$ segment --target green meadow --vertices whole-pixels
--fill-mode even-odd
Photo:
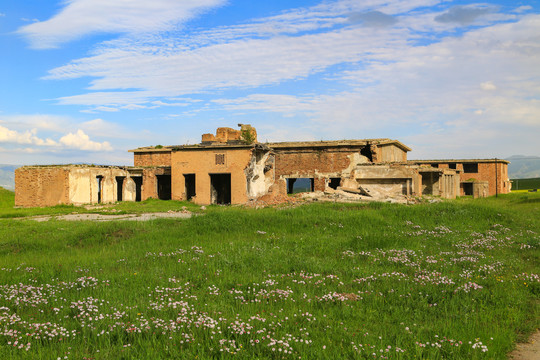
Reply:
[[[14,193],[0,189],[0,359],[423,359],[505,359],[517,342],[524,341],[540,324],[540,194],[518,193],[484,199],[463,198],[453,201],[408,205],[379,203],[359,204],[320,203],[259,209],[213,206],[203,209],[190,203],[152,200],[89,210],[68,206],[39,209],[13,209]],[[80,212],[123,213],[180,210],[185,206],[197,215],[189,219],[158,219],[150,221],[74,222],[55,220],[36,222],[30,216]]]

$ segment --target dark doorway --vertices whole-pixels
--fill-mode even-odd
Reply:
[[[123,186],[125,178],[126,177],[121,176],[117,176],[116,178],[117,188],[117,201],[122,201],[123,199]]]
[[[96,175],[98,190],[98,197],[97,202],[100,203],[102,202],[102,189],[103,177],[102,175],[98,175],[97,177]]]
[[[195,174],[184,174],[186,200],[190,200],[194,197],[196,196],[196,189]]]
[[[473,195],[473,183],[471,182],[466,182],[462,183],[464,195]]]
[[[171,175],[156,175],[157,181],[158,198],[161,200],[170,200],[171,198]]]
[[[211,182],[211,203],[216,204],[231,204],[231,174],[210,174]]]
[[[289,194],[293,194],[303,192],[313,192],[314,190],[314,178],[288,178],[287,181],[287,193]]]
[[[333,189],[335,190],[340,186],[341,182],[341,178],[330,178],[329,181],[328,186]]]
[[[136,201],[141,201],[142,189],[143,180],[141,176],[134,176],[132,178],[135,184],[136,190],[135,202]]]

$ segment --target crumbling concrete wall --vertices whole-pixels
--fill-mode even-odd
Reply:
[[[245,170],[247,185],[247,195],[249,199],[255,199],[268,193],[275,180],[275,170],[274,166],[275,160],[274,154],[267,150],[259,149],[255,149],[248,165]]]
[[[37,207],[52,206],[69,203],[69,171],[62,167],[39,167],[26,166],[15,169],[15,206],[26,207]]]
[[[473,183],[473,198],[476,198],[487,197],[489,192],[489,182],[485,181],[477,181]]]
[[[125,169],[110,167],[70,167],[69,173],[69,204],[82,205],[80,204],[111,203],[117,201],[118,193],[118,189],[116,177],[122,177],[129,178],[129,173]],[[124,201],[132,197],[127,188],[126,190],[126,181],[124,180],[122,191]]]
[[[372,196],[383,197],[389,197],[403,195],[409,196],[418,194],[421,184],[421,177],[417,169],[403,165],[365,165],[356,167],[350,178],[355,180],[358,185],[369,192]]]

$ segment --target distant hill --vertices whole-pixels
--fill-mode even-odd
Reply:
[[[536,178],[540,177],[540,157],[536,156],[513,155],[505,160],[510,161],[509,168],[509,179],[515,179]]]
[[[15,169],[19,167],[18,165],[6,165],[0,164],[0,187],[2,187],[9,190],[14,190],[15,186],[15,179],[14,173]]]

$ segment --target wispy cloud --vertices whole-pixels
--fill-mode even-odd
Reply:
[[[371,12],[357,13],[353,13],[349,15],[348,20],[351,23],[359,23],[365,26],[372,27],[385,27],[393,25],[399,21],[395,17],[383,13],[379,11],[369,11]]]
[[[190,19],[206,9],[222,5],[225,0],[154,0],[150,1],[144,0],[68,0],[65,7],[56,15],[47,20],[27,25],[19,29],[19,33],[28,38],[32,47],[37,48],[54,48],[65,42],[71,41],[92,33],[133,34],[169,30]]]
[[[447,11],[435,17],[435,21],[446,23],[457,23],[461,25],[469,25],[475,22],[476,19],[490,13],[495,11],[494,7],[490,7],[462,6],[454,6]]]

